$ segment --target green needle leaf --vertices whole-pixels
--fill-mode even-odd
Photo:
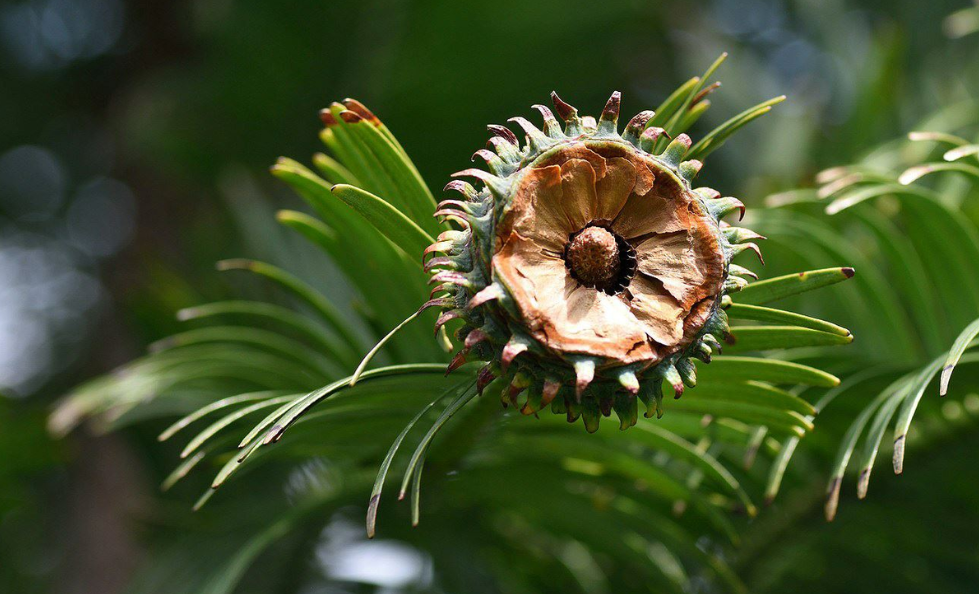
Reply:
[[[947,392],[949,383],[955,366],[965,351],[969,347],[973,340],[979,333],[979,318],[972,323],[958,336],[949,352],[942,368],[940,384],[940,395],[944,396]]]
[[[359,181],[350,171],[337,161],[323,153],[316,153],[313,157],[313,163],[319,170],[321,174],[329,183],[334,184],[344,183],[360,187],[363,186]]]
[[[811,346],[826,346],[847,344],[853,341],[852,335],[843,335],[794,326],[739,326],[731,329],[733,344],[727,347],[728,352],[741,352],[804,347]]]
[[[349,383],[350,387],[355,385],[369,363],[380,349],[406,325],[423,313],[423,309],[419,309],[408,317],[375,344],[367,354],[363,358],[352,375]]]
[[[757,321],[769,322],[781,325],[790,325],[808,328],[843,336],[849,336],[851,331],[830,322],[791,312],[759,306],[738,303],[734,303],[726,309],[728,314],[733,317]]]
[[[815,270],[786,275],[752,283],[734,296],[735,302],[755,305],[761,305],[791,296],[827,286],[852,278],[855,272],[852,268],[843,267]]]
[[[198,452],[193,456],[184,460],[165,478],[160,487],[161,491],[167,491],[188,474],[205,456],[206,452],[202,450]]]
[[[755,119],[768,113],[774,105],[780,103],[786,99],[784,95],[767,100],[752,107],[729,119],[706,135],[692,147],[688,153],[687,158],[698,159],[702,161],[710,154],[722,146],[726,140],[738,130]]]
[[[898,180],[901,184],[908,185],[927,175],[938,172],[949,171],[963,173],[979,180],[979,167],[957,162],[941,163],[931,163],[912,167],[906,170],[899,176]]]
[[[180,454],[180,458],[185,458],[202,446],[208,440],[226,427],[252,413],[287,402],[292,402],[295,397],[291,395],[286,395],[251,404],[221,418],[207,427],[191,440]]]
[[[736,382],[724,377],[716,377],[699,381],[696,389],[689,392],[689,397],[695,399],[704,398],[746,403],[769,407],[778,410],[791,410],[807,416],[815,415],[815,409],[809,402],[787,391],[757,381]]]
[[[725,356],[714,357],[710,364],[698,363],[698,373],[705,382],[714,377],[728,381],[749,380],[765,381],[776,384],[798,384],[822,387],[835,387],[841,382],[838,378],[824,371],[794,362],[756,357]]]
[[[403,499],[407,491],[410,479],[422,460],[428,447],[438,432],[450,418],[477,395],[474,382],[470,382],[457,398],[445,408],[419,443],[406,469],[399,495],[399,499]]]
[[[367,517],[367,538],[373,538],[376,531],[376,518],[383,486],[393,460],[405,438],[411,430],[433,407],[447,396],[458,389],[458,386],[454,386],[441,394],[422,409],[412,418],[392,443],[379,468],[370,496]]]
[[[381,233],[404,251],[406,255],[411,256],[417,261],[425,248],[434,243],[434,239],[410,219],[384,200],[362,189],[350,185],[340,184],[332,187],[332,193],[357,211]]]
[[[181,430],[196,421],[211,413],[227,407],[233,406],[237,404],[270,398],[281,393],[278,391],[263,391],[259,392],[247,393],[222,399],[212,403],[197,410],[190,414],[183,417],[159,434],[158,441],[165,441]]]
[[[262,262],[245,259],[231,259],[217,262],[218,271],[239,270],[246,270],[264,277],[278,285],[308,304],[350,345],[356,347],[360,342],[343,317],[330,300],[307,283],[294,275],[276,266]]]

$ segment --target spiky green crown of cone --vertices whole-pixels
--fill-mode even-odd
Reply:
[[[655,113],[645,110],[630,120],[621,135],[618,131],[620,93],[612,94],[599,119],[578,116],[577,110],[552,93],[555,109],[564,122],[562,127],[547,106],[533,106],[543,115],[543,131],[522,117],[511,118],[527,135],[523,145],[507,127],[491,125],[488,145],[474,154],[485,161],[488,170],[468,169],[453,175],[477,179],[479,188],[457,179],[445,187],[461,193],[465,200],[444,200],[434,215],[457,223],[460,229],[443,232],[424,254],[441,253],[425,263],[435,287],[427,306],[442,309],[436,328],[456,319],[463,321],[455,336],[464,344],[450,366],[450,371],[468,361],[487,361],[478,378],[480,390],[501,375],[505,380],[501,396],[504,406],[512,405],[531,415],[547,406],[573,423],[580,416],[589,432],[596,431],[601,417],[616,411],[623,429],[636,423],[639,399],[645,403],[647,417],[660,410],[664,381],[671,385],[677,398],[696,383],[694,357],[707,362],[730,332],[722,303],[726,294],[740,290],[754,274],[730,262],[734,256],[748,248],[761,255],[753,240],[761,237],[746,229],[730,226],[719,219],[736,210],[744,214],[743,203],[709,188],[691,186],[702,165],[698,160],[682,160],[692,144],[686,133],[669,140],[662,128],[647,126]],[[535,213],[522,205],[534,203],[520,193],[534,187],[545,168],[559,174],[554,163],[578,162],[592,155],[628,161],[648,171],[647,193],[654,186],[669,187],[667,202],[696,227],[705,260],[714,259],[710,294],[702,296],[683,323],[683,338],[666,344],[654,344],[643,356],[598,348],[567,348],[553,340],[527,312],[526,302],[539,296],[517,291],[501,268],[510,233],[521,216],[533,226]],[[596,224],[615,232],[615,223],[591,221],[571,234],[564,252],[569,286],[605,293],[625,304],[633,300],[629,292],[637,265],[633,242],[615,234],[621,266],[607,275],[610,280],[603,286],[584,286],[580,281],[567,254],[577,233]],[[630,224],[654,215],[641,208],[629,210]],[[564,195],[565,209],[576,200]]]

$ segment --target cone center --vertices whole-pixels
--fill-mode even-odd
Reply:
[[[621,254],[617,239],[613,233],[603,227],[595,226],[588,226],[571,238],[566,249],[566,261],[573,276],[581,283],[602,290],[610,289],[616,282],[622,269]]]

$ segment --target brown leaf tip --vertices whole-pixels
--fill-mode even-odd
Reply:
[[[345,111],[341,111],[339,115],[344,122],[350,124],[360,123],[363,119],[360,115],[352,111],[347,110]]]
[[[709,85],[700,91],[694,98],[691,102],[691,108],[706,98],[710,94],[718,88],[721,87],[721,82],[717,81]]]
[[[607,102],[605,107],[602,112],[601,119],[607,121],[616,121],[618,118],[620,109],[621,95],[620,91],[614,91]]]
[[[370,539],[374,538],[375,534],[377,512],[379,504],[380,494],[378,493],[371,497],[368,508],[367,523],[367,537]]]
[[[342,104],[349,110],[357,114],[364,119],[370,122],[376,126],[380,126],[381,122],[378,117],[365,106],[357,100],[350,98],[342,100]]]
[[[319,116],[324,125],[328,127],[337,125],[337,121],[335,117],[329,109],[325,108],[319,111]]]
[[[565,121],[576,116],[577,114],[577,109],[561,99],[556,92],[552,91],[551,96],[552,102],[559,116]]]
[[[627,124],[627,128],[637,133],[640,133],[645,130],[647,122],[655,116],[655,112],[648,110],[636,114]]]
[[[491,124],[486,127],[493,135],[501,137],[515,146],[519,146],[519,142],[517,137],[508,127],[492,124]]]

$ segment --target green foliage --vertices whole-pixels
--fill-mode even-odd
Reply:
[[[857,494],[860,499],[867,495],[871,473],[888,428],[892,427],[894,473],[902,473],[912,421],[927,391],[941,371],[941,395],[945,394],[954,366],[974,363],[976,358],[965,351],[977,345],[979,297],[975,264],[979,259],[979,225],[974,208],[979,170],[967,161],[977,159],[972,145],[959,134],[975,130],[979,117],[973,106],[964,122],[949,109],[930,119],[926,132],[912,132],[906,141],[887,144],[861,162],[824,171],[817,177],[822,186],[815,192],[798,192],[769,198],[776,208],[760,214],[769,220],[774,241],[797,241],[798,236],[779,212],[792,212],[792,226],[815,237],[827,237],[822,247],[827,253],[852,254],[858,251],[869,261],[860,269],[871,271],[858,281],[868,284],[848,307],[860,338],[860,361],[839,371],[850,378],[834,395],[858,401],[868,375],[860,379],[859,368],[876,369],[877,380],[886,380],[883,389],[859,410],[845,432],[830,473],[825,512],[827,519],[836,517],[844,474],[853,466],[858,470]],[[864,312],[878,312],[865,328],[859,321]],[[821,254],[809,252],[802,259],[819,263]],[[818,210],[824,210],[831,218],[819,217]],[[937,153],[945,162],[931,160]]]
[[[291,192],[274,181],[226,185],[226,179],[267,166],[271,150],[300,155],[315,150],[309,128],[324,98],[352,92],[381,110],[430,182],[442,181],[484,139],[480,123],[501,120],[554,87],[594,108],[613,87],[625,91],[626,108],[647,104],[722,48],[736,50],[722,92],[696,78],[659,113],[696,137],[741,107],[784,91],[791,99],[716,155],[702,177],[711,185],[746,196],[754,216],[763,193],[809,182],[813,171],[867,154],[852,173],[885,177],[825,211],[818,200],[770,215],[767,277],[852,264],[860,273],[842,286],[778,303],[806,315],[739,302],[727,306],[731,319],[844,334],[832,320],[855,330],[856,341],[844,347],[765,351],[764,357],[723,356],[698,369],[698,387],[670,406],[665,417],[620,434],[605,427],[591,441],[574,432],[576,450],[604,442],[686,482],[709,503],[702,512],[610,473],[604,461],[524,451],[545,427],[567,437],[568,427],[515,417],[484,397],[463,408],[435,439],[426,458],[422,529],[410,531],[408,503],[398,506],[388,488],[380,508],[380,546],[406,542],[434,567],[434,580],[404,590],[490,592],[716,591],[731,580],[729,564],[751,592],[819,591],[968,592],[979,579],[974,561],[975,475],[967,462],[976,445],[977,369],[962,352],[946,400],[919,373],[938,373],[976,315],[969,272],[938,244],[961,242],[926,217],[920,230],[892,192],[925,193],[975,223],[978,211],[968,168],[925,175],[907,187],[895,182],[905,168],[932,162],[975,164],[975,103],[975,38],[939,43],[941,17],[953,38],[976,32],[979,10],[962,2],[718,2],[651,5],[619,0],[595,10],[570,10],[566,3],[158,3],[151,8],[125,1],[121,43],[63,68],[44,33],[69,3],[47,2],[42,24],[28,3],[5,11],[34,23],[32,28],[7,27],[54,61],[38,70],[17,65],[21,50],[5,52],[4,140],[51,150],[68,173],[62,212],[92,216],[76,187],[96,174],[128,183],[139,199],[139,239],[101,275],[117,306],[92,343],[81,333],[64,333],[84,355],[79,366],[28,400],[1,402],[0,590],[29,593],[75,574],[75,537],[91,531],[110,548],[102,522],[74,523],[68,515],[88,490],[77,474],[93,467],[163,482],[168,491],[125,521],[146,553],[130,592],[293,592],[327,588],[374,592],[372,584],[336,584],[322,565],[362,546],[360,523],[384,451],[420,410],[422,415],[389,468],[395,482],[438,410],[426,407],[455,381],[400,396],[375,416],[346,418],[329,397],[292,426],[277,445],[263,448],[195,515],[186,511],[252,428],[276,408],[351,373],[418,360],[447,360],[425,321],[411,316],[428,292],[411,256],[328,192],[336,184],[351,185],[393,202],[398,200],[322,152],[309,165],[326,183],[307,188],[313,211],[288,201],[278,230],[249,193],[290,201]],[[868,416],[847,464],[854,482],[872,450],[887,459],[894,425],[906,423],[908,477],[877,473],[873,497],[842,505],[840,521],[826,525],[817,507],[841,440],[862,410],[893,383],[913,386],[885,425]],[[96,372],[130,345],[215,326],[189,344],[168,345],[110,380],[86,387],[53,418],[64,429],[79,421],[124,431],[100,441],[123,446],[139,458],[122,465],[89,453],[84,434],[52,443],[39,428],[50,400],[75,374]],[[680,410],[697,399],[770,399],[816,426],[804,437]],[[214,275],[210,265],[229,251],[273,263],[323,292],[357,342],[354,349],[301,297],[253,272]],[[746,522],[717,501],[721,479],[702,464],[710,456],[757,502],[785,485],[773,508]],[[66,218],[17,217],[16,195],[4,193],[3,225],[63,238]],[[665,430],[693,445],[694,459],[632,446],[643,430]],[[875,144],[906,129],[939,130],[953,142]],[[165,444],[148,443],[174,419],[195,412]],[[950,109],[909,129],[921,114],[943,105]],[[358,535],[337,548],[332,534],[345,529]],[[182,461],[180,451],[202,434],[208,437]],[[63,19],[74,32],[98,19]],[[99,500],[103,513],[121,514],[119,503]],[[6,189],[24,176],[5,168]],[[122,562],[103,577],[129,575]],[[60,349],[51,364],[71,363]],[[295,251],[304,237],[317,247]],[[730,121],[767,109],[763,103]]]
[[[277,218],[330,256],[358,290],[365,305],[363,320],[347,320],[329,299],[298,277],[275,265],[247,260],[224,261],[218,268],[247,270],[273,283],[294,299],[296,308],[250,301],[230,301],[194,307],[181,313],[181,319],[221,323],[187,331],[160,343],[154,352],[110,377],[86,385],[64,403],[51,422],[61,432],[90,416],[117,427],[137,419],[185,414],[159,435],[165,441],[196,428],[180,455],[184,460],[163,483],[172,490],[196,469],[211,467],[217,474],[195,508],[200,508],[235,475],[264,476],[283,462],[315,455],[339,460],[357,476],[371,467],[380,469],[368,496],[368,534],[374,536],[386,476],[395,468],[403,470],[399,499],[409,495],[412,525],[421,516],[422,471],[428,459],[438,515],[448,520],[476,505],[484,510],[476,539],[491,539],[498,550],[524,550],[537,556],[551,548],[587,542],[591,551],[604,550],[620,568],[605,575],[641,575],[648,585],[679,591],[688,577],[683,567],[705,572],[735,591],[743,588],[725,564],[696,544],[698,537],[728,543],[738,540],[730,512],[757,513],[753,497],[764,488],[764,474],[754,470],[755,459],[770,459],[813,429],[817,406],[798,395],[805,385],[811,395],[840,384],[836,377],[813,366],[768,356],[718,356],[708,365],[683,370],[685,383],[697,386],[677,401],[647,400],[647,416],[660,416],[624,433],[605,429],[591,438],[569,430],[548,414],[536,421],[501,413],[490,397],[475,399],[477,392],[498,393],[505,387],[499,382],[475,389],[472,369],[463,366],[461,378],[444,380],[445,354],[430,337],[419,340],[412,331],[423,324],[411,310],[424,302],[418,256],[440,228],[430,216],[435,203],[392,134],[361,104],[349,100],[323,113],[327,128],[321,136],[332,154],[313,158],[324,177],[293,161],[281,158],[272,172],[295,188],[318,216],[284,210]],[[833,268],[799,273],[750,284],[723,306],[735,324],[727,347],[733,352],[765,352],[846,344],[853,339],[847,330],[824,320],[763,306],[850,278],[852,269]],[[716,85],[703,86],[720,60],[702,78],[692,79],[662,105],[656,120],[675,134],[691,125],[710,105],[704,98]],[[259,552],[295,529],[292,512],[256,535],[211,581],[208,592],[231,591]],[[747,111],[704,137],[701,159],[737,129],[768,110],[779,98]],[[402,426],[385,455],[374,434]],[[598,413],[573,403],[566,412],[569,420]],[[534,411],[539,405],[523,392],[514,408]],[[375,343],[358,366],[350,355],[365,350],[364,333]],[[637,413],[615,409],[625,429]],[[465,469],[459,480],[446,480],[446,470]],[[395,454],[408,443],[415,451],[405,460]],[[519,501],[553,501],[553,505],[527,507]],[[231,435],[233,428],[251,424],[244,437]],[[389,362],[370,369],[375,355]],[[767,325],[737,325],[739,318]],[[487,483],[510,485],[505,489],[484,487]],[[530,574],[504,579],[535,579]]]

